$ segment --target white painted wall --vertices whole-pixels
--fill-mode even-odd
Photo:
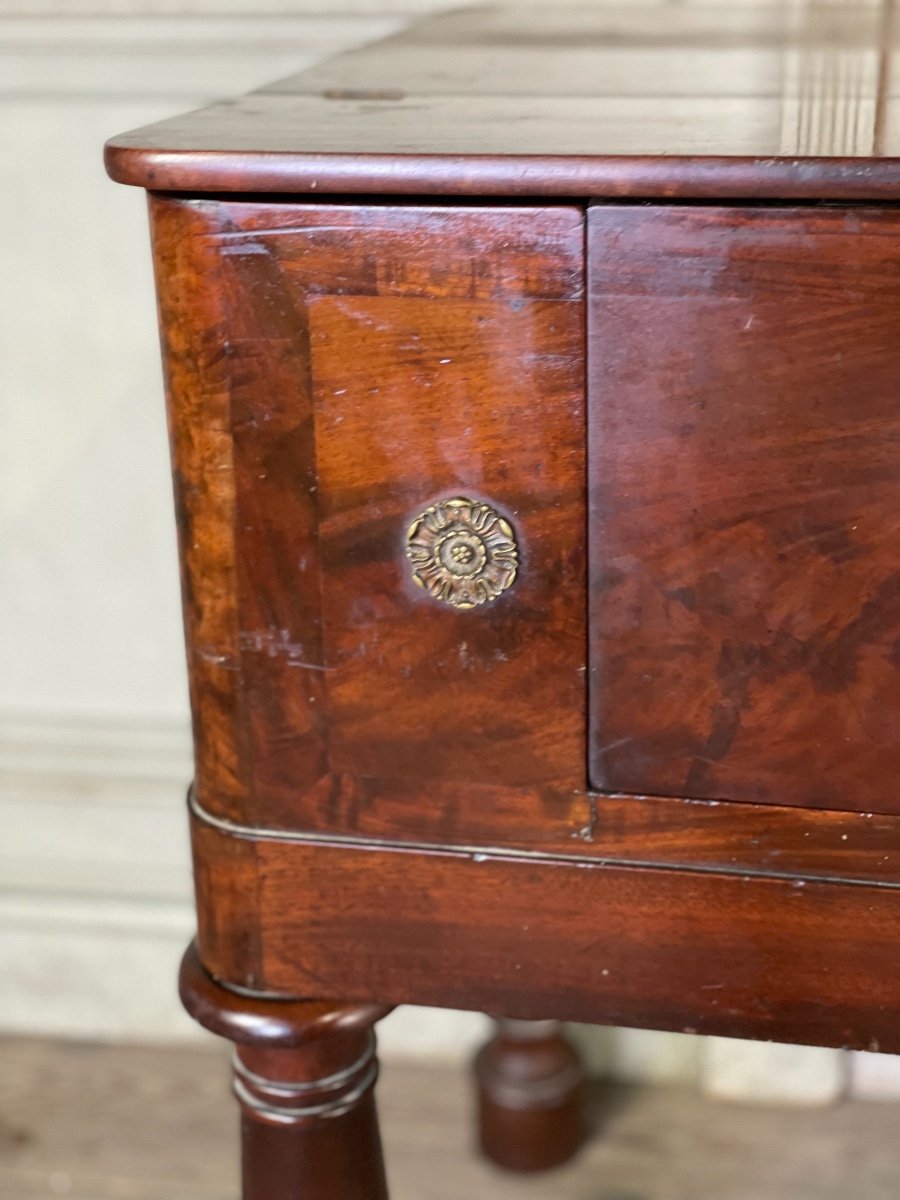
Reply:
[[[171,504],[144,205],[140,192],[111,185],[101,167],[101,148],[106,136],[280,76],[358,43],[392,32],[408,15],[439,7],[435,0],[68,0],[0,0],[0,520],[0,875],[0,1029],[134,1040],[201,1037],[179,1008],[174,993],[175,965],[193,926],[183,801],[190,757]],[[719,1095],[822,1103],[844,1089],[848,1059],[830,1052],[748,1046],[674,1035],[583,1029],[576,1031],[594,1067],[628,1079],[697,1080]],[[484,1019],[470,1014],[404,1009],[382,1025],[383,1053],[461,1059],[483,1035]],[[857,1055],[852,1065],[856,1090],[869,1095],[900,1094],[897,1060]]]

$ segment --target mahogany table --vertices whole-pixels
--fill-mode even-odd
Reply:
[[[579,1064],[549,1018],[900,1051],[900,90],[893,5],[871,1],[634,6],[457,11],[246,97],[113,139],[106,149],[112,177],[149,190],[173,454],[196,755],[191,803],[199,934],[183,965],[182,998],[198,1021],[237,1043],[234,1085],[243,1109],[244,1200],[380,1200],[386,1191],[374,1113],[374,1022],[397,1003],[464,1007],[510,1019],[479,1059],[488,1150],[516,1166],[544,1165],[569,1153],[578,1136]]]

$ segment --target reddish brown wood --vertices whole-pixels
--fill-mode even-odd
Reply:
[[[585,559],[583,379],[583,214],[574,209],[394,209],[157,200],[152,203],[180,513],[192,692],[203,736],[195,794],[205,811],[253,826],[313,828],[320,805],[335,807],[342,773],[426,789],[430,784],[583,787],[585,776]],[[512,522],[520,545],[520,576],[509,592],[476,612],[449,609],[415,586],[404,546],[409,521],[435,500],[460,495],[490,501]],[[191,347],[221,347],[197,357]]]
[[[689,1],[685,4],[542,5],[523,18],[520,6],[461,11],[433,17],[395,39],[349,54],[257,93],[112,139],[107,148],[107,169],[120,181],[161,190],[327,194],[555,197],[896,199],[900,191],[894,0],[713,5]]]
[[[390,1005],[350,1003],[276,995],[227,988],[205,970],[195,943],[191,943],[183,956],[179,973],[179,994],[184,1007],[196,1021],[211,1032],[234,1042],[262,1049],[294,1049],[332,1034],[358,1035],[361,1031],[367,1033],[375,1023],[391,1011]]]
[[[372,1024],[390,1009],[382,1005],[272,999],[236,993],[222,986],[204,971],[194,946],[189,948],[181,965],[180,990],[186,1009],[205,1027],[238,1043],[234,1060],[234,1090],[241,1107],[243,1200],[388,1200],[373,1091],[378,1072]]]
[[[474,1067],[478,1090],[479,1147],[485,1156],[506,1169],[529,1173],[554,1168],[568,1161],[580,1147],[585,1134],[586,1079],[579,1055],[556,1020],[527,1022],[502,1019],[496,1022],[495,1034],[478,1053]]]
[[[188,655],[197,785],[216,795],[219,813],[234,817],[242,814],[249,761],[234,731],[239,726],[243,704],[238,678],[226,667],[238,654],[236,612],[236,566],[233,534],[235,502],[227,388],[225,384],[219,333],[223,323],[224,294],[220,284],[220,257],[198,237],[202,227],[190,209],[185,209],[181,236],[157,237],[155,262],[170,436],[176,452],[173,462],[179,536],[183,607]],[[204,312],[204,321],[185,329],[188,313]],[[202,579],[203,603],[191,603]],[[193,249],[190,264],[183,263],[185,248]]]
[[[896,541],[900,528],[900,412],[897,405],[897,313],[900,306],[900,216],[892,210],[596,209],[590,211],[591,361],[592,779],[603,789],[897,812],[900,610]]]
[[[590,156],[539,154],[474,154],[466,159],[453,152],[387,155],[224,150],[159,152],[135,134],[134,145],[109,144],[106,161],[107,171],[118,182],[165,191],[292,194],[309,201],[323,195],[518,199],[527,204],[537,199],[630,199],[753,200],[895,202],[900,198],[900,167],[897,156],[871,160],[819,158],[809,165],[795,158],[709,156],[664,158],[661,154]],[[411,106],[409,124],[417,129],[427,128],[434,115],[427,104]],[[305,105],[291,105],[290,128],[310,128]],[[495,118],[493,144],[499,145],[513,115],[503,110]],[[590,124],[595,114],[589,110],[565,116],[568,124]],[[318,114],[326,128],[333,114],[330,109]],[[360,115],[355,107],[345,116],[348,125]],[[523,124],[536,119],[537,113],[524,113]]]
[[[343,776],[299,797],[296,806],[300,828],[334,840],[431,848],[492,849],[546,858],[704,868],[784,877],[900,884],[900,818],[868,812],[859,813],[640,796],[500,788],[488,786],[406,785],[399,781],[380,782]],[[221,912],[222,923],[251,944],[254,931],[244,928],[240,895],[230,910]],[[232,853],[250,860],[255,854],[252,840],[236,842]],[[224,827],[252,838],[261,830],[227,822]],[[201,822],[208,818],[194,805]]]
[[[409,851],[265,839],[257,841],[258,877],[239,873],[219,845],[230,836],[208,826],[194,832],[208,890],[199,894],[200,942],[205,962],[221,977],[240,983],[245,972],[240,946],[208,919],[219,897],[258,890],[259,906],[251,916],[260,934],[262,988],[291,994],[332,993],[360,1000],[470,1008],[528,1020],[551,1012],[561,1019],[821,1044],[900,1051],[896,1009],[900,986],[900,963],[895,952],[900,888],[681,869],[657,869],[516,858],[500,854]]]
[[[282,1069],[287,1078],[254,1084],[253,1104],[242,1101],[241,1136],[242,1170],[242,1200],[387,1200],[388,1194],[372,1088],[348,1107],[312,1120],[296,1116],[308,1105],[338,1105],[342,1101],[328,1089],[307,1091],[306,1063],[296,1054],[289,1060],[286,1052],[279,1052],[285,1059]],[[243,1081],[256,1064],[246,1050],[240,1050],[235,1080]],[[301,1105],[285,1103],[285,1092],[302,1086]],[[334,1055],[334,1066],[344,1064],[343,1056]],[[256,1105],[272,1106],[272,1112],[262,1112]],[[351,1079],[359,1088],[365,1079]]]

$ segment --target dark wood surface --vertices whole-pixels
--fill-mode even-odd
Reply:
[[[599,789],[898,812],[900,653],[900,410],[897,395],[900,294],[900,216],[894,210],[593,207],[589,215],[590,313],[592,782]]]
[[[560,1023],[553,1020],[526,1022],[500,1018],[495,1024],[493,1035],[477,1053],[474,1069],[477,1088],[479,1149],[487,1158],[508,1170],[529,1173],[550,1170],[570,1160],[581,1147],[587,1133],[587,1076],[579,1054]]]
[[[210,814],[258,827],[313,828],[344,805],[341,777],[349,773],[371,792],[472,786],[583,788],[585,781],[585,610],[583,214],[567,207],[507,209],[297,207],[290,205],[156,200],[152,205],[173,440],[192,693],[198,740],[197,802]],[[519,578],[508,592],[474,612],[436,602],[414,583],[405,543],[410,520],[436,500],[462,495],[495,503],[513,525],[520,550]]]
[[[900,193],[900,90],[895,63],[898,35],[893,0],[803,0],[799,3],[588,5],[468,9],[438,15],[383,43],[347,55],[235,102],[230,101],[115,138],[108,144],[108,168],[122,182],[163,190],[535,196],[681,196],[731,198],[896,198]]]
[[[275,995],[334,995],[363,1002],[444,1003],[523,1017],[547,1015],[866,1047],[893,1046],[891,932],[896,921],[899,820],[875,813],[887,794],[866,782],[864,813],[588,793],[586,786],[582,218],[577,209],[298,206],[158,198],[152,201],[184,562],[199,771],[193,811],[201,948],[205,964],[230,983]],[[680,404],[678,390],[648,384],[653,352],[672,337],[676,363],[695,362],[685,347],[707,324],[718,354],[734,353],[761,292],[760,394],[744,364],[745,408],[765,419],[721,444],[733,450],[726,475],[737,494],[750,477],[766,498],[779,445],[804,449],[804,422],[824,413],[846,453],[841,478],[854,498],[871,498],[866,554],[840,561],[849,591],[816,585],[809,612],[831,595],[859,597],[868,577],[852,571],[880,570],[878,529],[890,530],[892,469],[884,430],[874,418],[889,407],[890,251],[878,234],[892,215],[816,210],[794,257],[777,241],[784,214],[763,210],[722,224],[721,212],[596,208],[591,221],[612,223],[594,293],[610,295],[620,269],[628,282],[601,339],[589,341],[611,355],[627,318],[629,287],[650,315],[667,269],[685,315],[662,318],[630,370],[617,359],[623,388],[591,412],[600,429],[618,411],[637,414],[658,396]],[[477,492],[501,507],[522,541],[521,575],[507,594],[477,611],[454,611],[412,586],[402,538],[410,516],[443,493]],[[712,277],[738,295],[709,313],[688,304],[703,279],[710,229],[718,230]],[[674,471],[670,454],[638,478],[667,490],[704,476]],[[600,477],[614,487],[617,446],[627,461],[630,442],[609,425]],[[838,404],[842,380],[868,373],[862,411]],[[778,338],[804,328],[798,291],[808,293],[809,334],[779,359]],[[857,270],[845,234],[853,219],[873,251]],[[643,231],[653,216],[673,240],[669,258]],[[797,495],[818,503],[814,475],[797,467]],[[829,278],[843,280],[855,307],[832,305]],[[850,366],[815,357],[814,346],[844,347]],[[825,343],[816,330],[841,307],[834,339]],[[804,597],[792,558],[778,566]],[[607,681],[628,709],[628,679]],[[693,257],[682,226],[702,231]],[[785,798],[797,800],[790,773],[779,780]],[[672,529],[691,548],[695,542],[685,521]],[[847,520],[843,490],[827,501]],[[665,404],[649,413],[665,432]]]
[[[298,829],[270,831],[287,840],[325,841],[426,849],[456,848],[472,852],[506,852],[535,859],[630,863],[651,866],[689,866],[754,875],[900,885],[900,820],[895,816],[676,798],[575,792],[570,796],[552,790],[534,791],[479,786],[419,787],[384,781],[378,788],[321,789],[322,809],[312,809],[309,795],[298,796]],[[213,817],[192,802],[194,820],[250,838],[267,830]],[[252,854],[249,840],[232,847],[236,855]]]
[[[387,1200],[387,1188],[373,1093],[378,1071],[372,1025],[389,1010],[383,1005],[312,1002],[274,1002],[264,998],[240,996],[218,983],[205,971],[193,946],[184,955],[180,975],[180,995],[189,1013],[205,1027],[236,1042],[233,1064],[233,1087],[241,1109],[242,1199],[252,1200]]]
[[[900,1033],[896,1016],[900,977],[895,935],[900,917],[900,888],[689,870],[519,859],[498,854],[400,850],[266,839],[247,840],[252,859],[233,856],[228,843],[245,840],[199,825],[195,830],[195,852],[204,866],[198,882],[201,954],[209,969],[224,979],[283,994],[342,995],[352,999],[468,1008],[527,1019],[555,1016],[570,1020],[899,1052]],[[218,924],[215,914],[238,899],[252,937]]]
[[[203,962],[228,982],[268,993],[481,1007],[509,1016],[574,1018],[868,1047],[893,1047],[891,938],[897,915],[897,818],[871,815],[887,794],[865,779],[866,812],[846,813],[587,794],[584,692],[585,606],[582,216],[571,208],[367,208],[156,199],[153,204],[179,501],[193,691],[199,736],[194,838]],[[763,211],[723,223],[721,212],[599,208],[590,219],[609,231],[593,293],[617,298],[598,347],[618,366],[609,400],[594,409],[609,460],[589,482],[626,487],[614,469],[632,446],[612,415],[640,413],[661,439],[682,392],[651,380],[647,366],[670,337],[676,364],[704,363],[705,377],[686,376],[689,400],[706,377],[718,396],[717,355],[735,354],[755,312],[768,338],[749,337],[762,391],[743,358],[726,415],[738,431],[717,441],[735,496],[752,479],[777,532],[782,504],[770,491],[779,446],[805,451],[807,423],[827,418],[845,486],[825,495],[834,523],[849,521],[849,495],[869,522],[861,556],[838,559],[841,572],[803,593],[810,569],[773,558],[811,614],[838,596],[858,604],[893,522],[888,348],[893,284],[886,214],[808,213],[796,246],[783,233],[784,214]],[[479,492],[508,513],[522,542],[521,578],[489,608],[456,612],[411,586],[401,537],[411,515],[442,493]],[[679,475],[670,453],[635,477],[668,497],[683,478],[701,482],[717,460],[709,449]],[[649,324],[664,281],[676,297],[628,370],[629,288]],[[646,527],[696,550],[687,500],[684,519],[667,523],[651,511]],[[815,472],[787,458],[799,504],[819,504]],[[696,308],[709,277],[738,301]],[[868,377],[857,407],[840,406],[843,381]],[[854,259],[846,231],[854,219],[871,254]],[[831,542],[797,551],[832,570]],[[628,678],[605,680],[629,715]],[[634,542],[635,564],[652,563],[653,539]],[[710,484],[710,509],[730,528],[721,494]],[[695,359],[682,347],[705,335],[710,349]],[[798,798],[790,771],[777,780],[785,798]],[[595,563],[608,563],[609,546],[591,543]],[[723,637],[711,614],[701,632]],[[707,275],[710,228],[718,234]],[[777,348],[793,329],[792,354]]]

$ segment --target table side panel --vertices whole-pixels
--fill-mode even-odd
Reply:
[[[200,757],[196,801],[212,816],[252,827],[296,829],[331,821],[352,778],[357,797],[417,787],[423,804],[432,785],[584,791],[586,779],[586,692],[584,342],[584,216],[581,209],[343,206],[156,198],[153,202],[178,489],[192,693],[200,741],[212,739],[214,754]],[[405,546],[409,522],[431,504],[457,495],[488,501],[512,524],[519,546],[519,578],[501,597],[466,612],[441,603],[414,584]],[[222,792],[227,763],[240,764],[241,781]],[[213,628],[210,617],[221,608],[228,616]],[[205,534],[215,513],[216,538]]]
[[[589,214],[590,332],[591,773],[595,787],[616,791],[900,812],[900,553],[900,214],[895,210],[597,207]]]

